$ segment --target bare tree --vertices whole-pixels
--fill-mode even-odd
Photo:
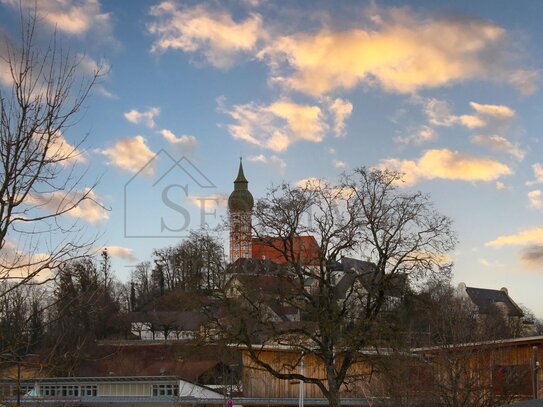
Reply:
[[[396,186],[401,180],[399,173],[361,168],[343,179],[342,185],[330,186],[323,182],[309,184],[302,188],[283,185],[271,189],[266,197],[258,202],[253,213],[255,234],[281,258],[284,265],[266,274],[276,276],[275,283],[256,287],[243,283],[250,278],[239,278],[236,283],[226,285],[223,301],[227,308],[229,317],[217,319],[227,340],[243,344],[255,364],[276,378],[286,380],[298,380],[317,386],[332,406],[339,406],[340,391],[348,390],[359,384],[366,370],[363,366],[368,361],[361,349],[385,344],[392,321],[386,317],[393,307],[394,292],[402,289],[408,279],[443,271],[445,253],[454,247],[457,238],[451,229],[451,220],[435,211],[428,197],[420,193],[405,193]],[[302,374],[300,370],[301,356],[279,364],[266,359],[262,350],[266,344],[282,345],[313,361],[319,368]],[[367,261],[353,261],[352,268],[344,263],[342,272],[337,262],[343,255],[359,252]],[[309,251],[299,245],[304,235],[313,235],[319,243]],[[290,320],[280,311],[287,308],[296,309],[299,320]],[[324,377],[319,375],[318,371],[324,371]]]
[[[16,280],[17,284],[10,285],[8,290],[27,282],[43,271],[53,269],[65,261],[85,254],[91,248],[92,238],[87,238],[82,227],[77,223],[60,217],[83,205],[100,205],[94,200],[93,185],[86,187],[82,185],[84,175],[79,175],[73,165],[82,158],[78,149],[80,144],[72,145],[65,140],[64,133],[76,124],[86,99],[94,84],[101,74],[100,69],[85,78],[78,67],[80,62],[62,49],[54,33],[46,47],[40,47],[37,43],[36,29],[38,18],[35,11],[28,14],[21,10],[21,34],[19,43],[15,44],[4,35],[0,40],[0,68],[2,80],[0,88],[0,278]]]

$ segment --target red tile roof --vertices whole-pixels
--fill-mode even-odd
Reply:
[[[283,243],[282,239],[270,237],[264,237],[260,238],[252,238],[252,257],[255,259],[265,259],[270,260],[275,263],[283,264],[287,262],[285,258],[281,252]],[[293,241],[295,262],[300,262],[305,265],[319,265],[319,247],[316,239],[312,236],[296,236]]]

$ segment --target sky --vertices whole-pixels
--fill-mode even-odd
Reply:
[[[98,205],[89,202],[67,216],[80,219],[113,257],[118,277],[126,282],[135,264],[151,259],[153,249],[175,244],[203,224],[215,227],[224,221],[226,201],[242,155],[249,188],[258,200],[271,185],[285,181],[296,183],[312,177],[335,181],[342,172],[363,166],[395,169],[405,173],[404,189],[429,193],[438,210],[452,218],[460,241],[451,257],[454,263],[454,282],[482,288],[507,287],[512,298],[543,317],[543,183],[543,95],[540,87],[543,65],[543,3],[536,0],[519,2],[503,1],[289,1],[249,0],[192,2],[188,1],[22,0],[23,8],[36,6],[39,17],[37,42],[46,45],[56,30],[57,41],[79,61],[78,72],[85,77],[98,68],[102,73],[77,123],[62,135],[65,145],[77,146],[84,138],[74,165],[85,177],[81,190],[99,180],[92,194]],[[15,43],[20,31],[19,0],[0,0],[0,35]],[[0,87],[10,83],[0,63]]]

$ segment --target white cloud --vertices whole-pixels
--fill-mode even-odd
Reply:
[[[404,136],[399,136],[394,138],[394,141],[400,144],[408,144],[413,143],[418,144],[422,144],[426,142],[433,141],[437,139],[437,133],[433,128],[429,126],[423,125],[416,131],[411,134]]]
[[[507,139],[501,136],[495,135],[474,135],[471,139],[473,143],[485,146],[495,151],[503,152],[511,155],[521,161],[524,158],[525,152],[516,145],[511,142]]]
[[[503,105],[480,104],[475,102],[470,102],[469,105],[474,110],[474,114],[454,115],[451,111],[449,104],[445,101],[432,98],[425,99],[423,98],[415,98],[414,100],[423,103],[425,113],[428,119],[429,124],[448,127],[455,125],[461,125],[471,129],[492,126],[502,127],[508,124],[515,116],[515,111],[508,107]]]
[[[99,152],[109,158],[109,163],[117,167],[130,172],[135,173],[141,170],[155,155],[147,146],[144,137],[139,135],[132,138],[123,138],[118,140],[113,147],[101,151]],[[144,168],[143,174],[148,175],[154,175],[154,169],[151,165]]]
[[[198,207],[202,212],[204,211],[207,213],[215,211],[220,208],[227,208],[228,196],[225,194],[220,193],[210,194],[211,195],[201,196],[191,195],[187,197],[188,201]]]
[[[191,135],[185,135],[177,136],[171,131],[167,129],[164,129],[159,132],[172,146],[179,147],[184,154],[188,154],[192,153],[195,149],[197,144],[197,141],[195,137]]]
[[[499,190],[505,190],[509,188],[502,182],[500,181],[497,181],[495,185],[496,185],[496,189]]]
[[[86,157],[79,149],[68,142],[62,134],[61,132],[57,132],[50,140],[46,154],[47,159],[58,162],[65,166],[74,163],[82,163],[86,161]],[[37,135],[36,139],[40,141],[40,137],[47,137]],[[44,144],[42,140],[41,142],[42,146]]]
[[[525,69],[518,69],[518,70],[511,72],[508,78],[509,83],[519,90],[525,96],[533,94],[537,91],[540,80],[540,75],[538,71]]]
[[[125,119],[133,123],[137,124],[142,123],[146,126],[150,128],[154,128],[156,124],[154,120],[160,113],[160,109],[157,107],[150,107],[147,111],[141,112],[135,109],[125,113],[124,114]]]
[[[478,113],[484,116],[488,116],[500,120],[512,120],[515,116],[515,111],[508,107],[503,105],[480,104],[475,102],[470,102],[470,106]]]
[[[272,155],[268,157],[260,153],[259,155],[247,157],[249,162],[255,162],[260,163],[269,164],[276,169],[279,173],[284,174],[286,171],[287,165],[285,161],[281,158],[275,155]]]
[[[533,208],[538,209],[542,209],[543,207],[543,195],[541,190],[537,189],[538,190],[533,190],[527,193],[529,199],[530,205]]]
[[[333,163],[335,168],[346,168],[347,166],[347,165],[344,161],[338,160],[334,160]]]
[[[2,3],[6,4],[18,9],[22,3],[24,8],[34,9],[35,7],[38,14],[43,21],[51,27],[68,34],[77,35],[82,35],[91,30],[98,34],[111,35],[112,29],[111,15],[102,11],[99,0],[1,0]]]
[[[353,106],[351,102],[339,98],[333,99],[328,98],[329,110],[332,112],[334,120],[333,130],[336,137],[340,137],[344,135],[345,131],[345,123],[347,119],[351,116],[353,110]]]
[[[533,185],[543,183],[543,167],[541,163],[536,163],[532,165],[532,167],[534,175],[534,180],[525,182],[527,183],[525,184],[529,186]]]
[[[269,105],[261,105],[254,103],[237,105],[230,109],[220,108],[238,122],[227,126],[229,131],[235,139],[242,140],[277,152],[286,150],[293,142],[300,141],[321,142],[325,136],[325,132],[329,127],[319,106],[297,104],[287,99],[282,99]]]
[[[301,179],[295,183],[296,186],[300,188],[314,189],[318,189],[327,184],[325,180],[314,177],[309,177],[307,178]]]
[[[81,191],[74,190],[67,193],[63,191],[58,191],[47,193],[33,194],[29,196],[27,202],[51,213],[58,213],[66,211],[64,215],[78,218],[92,224],[97,224],[109,218],[108,212],[101,202],[101,198],[88,188],[87,188]],[[78,205],[70,209],[69,208],[78,202]]]
[[[165,51],[169,49],[179,50],[192,53],[199,51],[204,55],[208,62],[217,67],[224,68],[231,66],[237,54],[250,52],[255,50],[258,40],[266,35],[263,26],[261,16],[255,13],[251,14],[245,19],[241,21],[235,21],[230,13],[202,5],[191,7],[168,1],[164,1],[150,8],[150,13],[154,20],[148,27],[149,32],[157,37],[151,51]]]
[[[129,248],[118,246],[108,246],[103,249],[107,249],[108,254],[112,256],[120,258],[126,261],[132,262],[136,262],[137,261],[137,257],[133,254],[133,250]]]
[[[509,175],[512,173],[508,166],[497,161],[484,157],[474,156],[446,149],[439,150],[428,150],[416,161],[392,158],[381,161],[378,167],[396,170],[404,174],[404,181],[405,185],[412,185],[423,179],[439,179],[473,181],[493,181],[504,175]]]

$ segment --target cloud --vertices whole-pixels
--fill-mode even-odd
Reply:
[[[333,115],[334,121],[333,130],[337,138],[344,135],[345,131],[345,123],[347,119],[351,116],[353,110],[353,106],[351,102],[344,100],[340,98],[332,99],[328,98],[329,108]]]
[[[221,110],[230,115],[238,123],[228,125],[228,129],[233,138],[278,152],[286,150],[292,143],[298,141],[321,142],[325,136],[325,132],[330,127],[325,121],[325,117],[319,106],[297,104],[287,99],[282,99],[269,105],[261,105],[254,103],[237,105],[230,109],[219,106]]]
[[[6,240],[2,249],[2,255],[0,258],[0,275],[3,278],[18,279],[24,279],[31,276],[38,281],[47,281],[51,276],[51,268],[56,267],[60,260],[48,254],[39,252],[33,247],[20,248],[12,241]]]
[[[151,159],[155,157],[155,153],[149,149],[144,138],[140,135],[130,138],[123,138],[118,140],[113,147],[101,151],[99,152],[109,158],[109,163],[124,170],[134,173],[139,172]],[[146,175],[154,175],[154,168],[151,166],[146,166],[143,172]]]
[[[1,2],[10,6],[18,9],[22,3],[24,8],[28,8],[32,10],[35,8],[41,20],[53,28],[68,34],[77,35],[82,35],[91,30],[97,33],[107,35],[111,35],[112,29],[111,15],[101,11],[101,6],[99,0],[42,0],[38,1],[32,0],[1,0]]]
[[[103,249],[107,249],[108,254],[112,256],[120,258],[126,261],[132,262],[136,262],[137,261],[137,257],[133,254],[133,250],[129,248],[118,246],[108,246]]]
[[[533,227],[527,229],[521,230],[515,234],[502,236],[486,243],[484,246],[496,248],[501,248],[505,246],[523,246],[520,251],[520,261],[522,266],[527,269],[535,269],[543,267],[543,227]]]
[[[102,58],[98,61],[94,59],[88,55],[79,53],[77,56],[77,61],[79,70],[84,74],[91,77],[99,73],[101,79],[107,79],[109,73],[111,69],[111,67],[109,63],[106,59]],[[101,83],[96,83],[93,88],[93,92],[102,96],[112,99],[116,99],[118,97],[111,92]]]
[[[518,70],[511,72],[508,78],[508,82],[512,85],[518,90],[525,96],[531,95],[537,91],[540,80],[540,75],[538,71],[532,70],[522,69],[518,69]]]
[[[505,190],[509,188],[502,182],[500,181],[497,181],[495,185],[497,190]]]
[[[191,7],[168,1],[164,1],[150,8],[150,13],[154,20],[148,27],[149,32],[156,37],[151,49],[154,53],[172,49],[192,53],[200,51],[209,63],[220,68],[226,68],[232,65],[237,54],[242,53],[254,52],[258,40],[266,35],[263,26],[261,16],[255,13],[250,14],[246,19],[238,22],[233,19],[230,13],[216,9],[212,10],[203,5]]]
[[[74,190],[69,192],[61,191],[56,191],[47,193],[33,194],[28,198],[27,202],[51,213],[59,213],[65,211],[64,215],[78,218],[92,224],[97,224],[109,218],[108,212],[101,202],[101,198],[88,188],[80,191]],[[71,209],[68,209],[79,201],[78,205]]]
[[[154,128],[156,124],[154,120],[160,113],[160,109],[157,107],[150,107],[147,111],[143,112],[133,109],[131,111],[124,113],[125,119],[133,123],[137,124],[142,123],[146,126],[150,128]]]
[[[421,144],[426,142],[433,141],[437,139],[437,134],[433,128],[429,126],[423,125],[416,131],[406,136],[399,136],[394,138],[394,141],[400,144],[411,144],[409,143]]]
[[[508,166],[497,161],[484,157],[474,156],[446,149],[439,150],[427,150],[417,161],[407,160],[402,160],[393,158],[382,160],[378,166],[380,168],[386,168],[404,173],[404,181],[405,185],[412,185],[423,179],[439,179],[473,181],[493,181],[504,175],[510,175],[511,171]]]
[[[504,246],[517,245],[543,245],[543,227],[533,227],[526,229],[522,230],[515,234],[511,235],[501,236],[493,240],[486,243],[485,246],[499,248]]]
[[[347,165],[344,161],[338,160],[334,160],[333,163],[335,168],[346,168],[347,166]]]
[[[520,256],[521,263],[525,268],[530,269],[539,269],[543,267],[543,245],[533,245],[525,248],[521,251]]]
[[[327,184],[325,180],[314,177],[309,177],[307,178],[301,179],[294,184],[299,188],[316,189],[322,188],[321,187]]]
[[[515,111],[508,107],[503,105],[499,105],[481,104],[474,102],[470,102],[470,106],[478,113],[484,116],[488,116],[500,120],[512,120],[515,116]]]
[[[79,149],[68,142],[62,134],[61,132],[57,132],[50,140],[46,154],[46,158],[49,160],[58,162],[64,166],[74,163],[84,163],[86,159],[85,155]],[[39,140],[47,135],[37,135],[35,139]],[[41,145],[45,144],[42,140]]]
[[[525,182],[527,183],[525,184],[529,186],[533,185],[543,183],[543,167],[540,163],[536,163],[532,165],[532,167],[534,175],[534,180]]]
[[[275,155],[268,156],[262,155],[264,154],[260,154],[255,156],[251,156],[246,159],[250,162],[255,162],[260,163],[269,164],[276,169],[279,173],[283,174],[286,172],[287,166],[286,162],[281,158]]]
[[[448,127],[455,125],[461,125],[471,129],[492,126],[504,126],[515,117],[515,111],[508,107],[503,105],[481,104],[474,102],[469,103],[470,107],[474,110],[474,114],[454,115],[451,111],[449,104],[445,101],[432,98],[425,99],[423,98],[415,98],[416,101],[420,101],[424,106],[424,111],[428,119],[429,124]]]
[[[190,195],[187,198],[188,201],[207,213],[211,211],[215,211],[219,208],[227,208],[228,197],[226,194],[220,193],[216,193],[211,195],[203,196]]]
[[[540,190],[533,190],[527,193],[528,196],[530,204],[531,207],[537,209],[542,209],[543,207],[543,199],[542,191]]]
[[[496,135],[474,135],[471,139],[473,143],[485,146],[495,151],[503,152],[511,155],[519,160],[523,159],[525,155],[525,151],[524,151],[504,137]]]
[[[160,130],[160,133],[172,146],[180,148],[182,153],[187,154],[191,154],[195,150],[197,143],[196,137],[189,135],[185,135],[177,136],[171,131],[167,129]]]
[[[476,78],[502,80],[513,75],[507,55],[506,30],[490,22],[468,17],[422,17],[405,8],[379,9],[371,27],[359,27],[340,31],[326,27],[315,33],[301,33],[274,38],[257,56],[269,63],[273,74],[272,80],[289,88],[315,96],[322,95],[337,89],[351,89],[360,84],[377,85],[389,92],[412,93],[424,88],[432,88]],[[527,88],[532,81],[526,75],[522,88]],[[522,82],[519,78],[517,86]]]

